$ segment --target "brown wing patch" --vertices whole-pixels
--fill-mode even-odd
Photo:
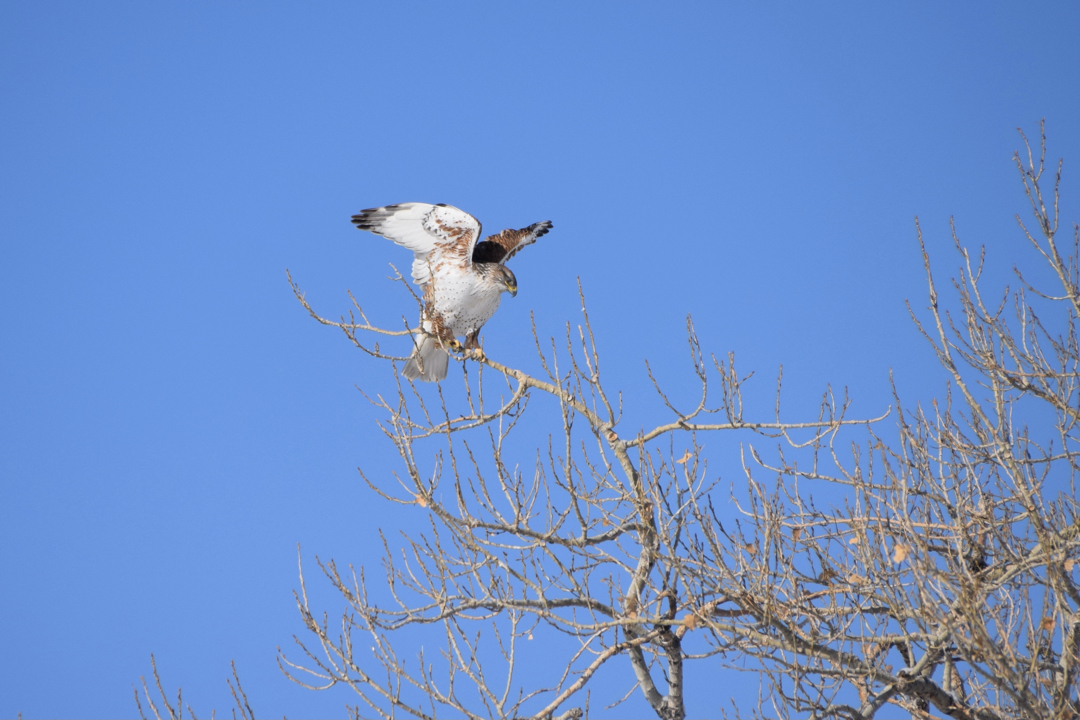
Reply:
[[[522,248],[534,242],[549,231],[553,226],[549,220],[528,226],[523,229],[507,229],[496,235],[490,236],[475,246],[472,257],[473,263],[498,263],[503,264],[507,261]]]
[[[474,246],[479,238],[482,227],[476,218],[456,208],[436,205],[424,217],[422,223],[424,229],[435,238],[439,249],[438,253],[440,257],[436,267],[443,260],[450,260],[462,267],[468,267]]]
[[[474,241],[473,232],[470,228],[448,224],[441,219],[436,218],[434,221],[435,226],[438,227],[442,235],[450,240],[449,246],[447,249],[453,255],[457,257],[467,257],[469,253],[469,249]]]

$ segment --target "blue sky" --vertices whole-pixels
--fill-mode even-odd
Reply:
[[[1079,219],[1074,163],[1080,163],[1080,7],[1073,3],[689,3],[407,4],[43,2],[0,4],[0,203],[4,282],[0,401],[0,716],[104,717],[133,715],[131,689],[155,652],[167,686],[180,685],[199,714],[228,708],[228,660],[235,659],[257,713],[302,716],[344,715],[345,690],[316,694],[287,683],[275,669],[275,648],[303,630],[294,606],[297,550],[358,564],[377,561],[376,528],[409,529],[412,519],[373,498],[354,468],[384,475],[392,465],[371,411],[354,387],[374,383],[378,368],[333,331],[311,322],[288,291],[286,267],[326,315],[345,313],[350,289],[375,318],[394,325],[409,308],[385,279],[389,263],[408,264],[402,249],[350,226],[349,216],[364,207],[403,201],[447,202],[474,213],[491,232],[550,218],[556,229],[513,262],[521,290],[485,328],[485,347],[493,357],[531,370],[529,314],[547,336],[579,317],[575,283],[584,285],[612,386],[625,390],[631,423],[654,418],[643,359],[678,393],[688,379],[683,327],[691,311],[706,351],[737,354],[741,368],[759,372],[760,414],[768,415],[775,368],[783,363],[791,419],[815,413],[814,398],[827,383],[851,389],[856,414],[877,414],[889,404],[888,369],[913,402],[940,391],[932,357],[908,319],[903,300],[924,297],[912,218],[919,214],[940,275],[956,265],[947,231],[951,215],[966,242],[988,246],[993,280],[1027,259],[1012,216],[1027,212],[1011,160],[1019,125],[1033,135],[1045,116],[1052,157],[1066,157],[1062,215],[1069,224]],[[711,715],[752,678],[712,669],[689,703],[692,715]]]

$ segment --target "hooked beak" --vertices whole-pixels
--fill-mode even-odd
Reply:
[[[509,284],[505,286],[507,290],[511,295],[512,297],[516,297],[517,293],[517,288],[516,284],[514,285]]]

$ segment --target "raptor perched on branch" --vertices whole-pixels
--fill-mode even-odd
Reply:
[[[482,352],[478,340],[479,331],[498,309],[502,291],[517,294],[517,280],[505,264],[518,251],[549,231],[552,226],[550,221],[539,222],[519,230],[508,229],[478,242],[483,227],[476,218],[457,208],[444,204],[405,203],[363,210],[351,219],[357,227],[383,236],[414,252],[412,279],[422,289],[424,304],[421,320],[421,334],[404,369],[404,375],[411,380],[437,381],[446,377],[449,349],[479,356]],[[465,336],[464,346],[456,339]]]

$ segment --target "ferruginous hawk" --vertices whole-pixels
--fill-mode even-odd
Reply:
[[[416,340],[414,350],[402,372],[411,380],[437,381],[447,377],[448,348],[457,351],[463,347],[456,337],[465,336],[464,351],[469,354],[481,352],[478,340],[479,331],[498,309],[502,291],[517,294],[517,280],[505,263],[522,248],[548,232],[553,224],[547,220],[519,230],[507,229],[478,243],[482,228],[478,219],[459,209],[445,204],[405,203],[363,210],[351,219],[357,227],[383,236],[414,252],[412,278],[421,289],[424,303],[421,319],[421,336]]]

